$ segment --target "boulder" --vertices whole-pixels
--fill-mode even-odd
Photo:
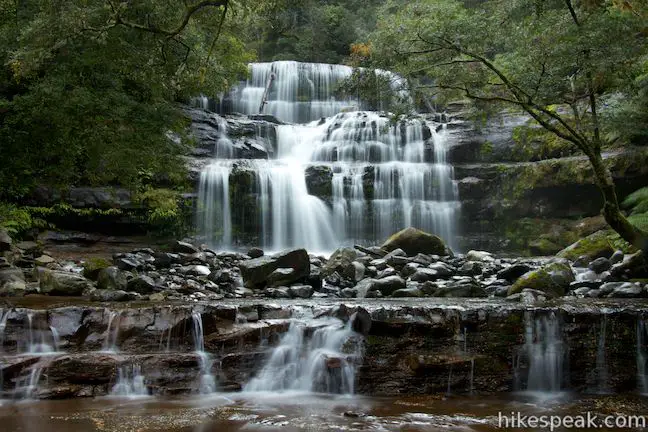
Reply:
[[[420,289],[416,287],[411,288],[399,289],[395,291],[391,294],[391,297],[399,298],[400,297],[422,297],[423,293]]]
[[[346,268],[347,269],[358,256],[358,252],[352,248],[341,248],[336,250],[322,268],[322,275],[329,276],[336,272],[343,275]]]
[[[83,275],[90,280],[97,281],[98,276],[100,271],[105,268],[109,267],[111,265],[109,261],[105,259],[101,258],[92,258],[83,263]],[[37,262],[43,257],[39,257],[36,261]]]
[[[306,250],[302,249],[296,249],[283,252],[270,256],[265,256],[240,262],[239,266],[245,286],[250,288],[264,286],[272,272],[279,268],[291,268],[294,270],[293,277],[293,281],[308,277],[310,273],[310,262]]]
[[[437,288],[432,295],[434,297],[458,298],[465,297],[463,298],[478,297],[488,297],[486,292],[476,281],[458,281]]]
[[[269,275],[267,279],[267,285],[270,287],[276,287],[288,285],[296,281],[300,277],[295,277],[295,270],[292,268],[278,268]]]
[[[345,268],[342,274],[345,277],[356,283],[363,279],[365,274],[366,268],[361,262],[353,261],[350,265]]]
[[[313,295],[314,291],[313,287],[306,285],[295,285],[289,287],[288,290],[289,295],[293,298],[302,298],[304,299],[309,298]]]
[[[582,256],[584,256],[591,261],[601,257],[609,258],[614,254],[615,250],[610,244],[608,237],[608,233],[605,231],[598,231],[576,242],[557,253],[557,257],[566,258],[573,261]]]
[[[27,288],[27,283],[23,280],[11,280],[13,281],[8,281],[0,285],[0,297],[22,297],[28,293]]]
[[[186,242],[180,241],[176,241],[176,242],[173,247],[173,252],[178,253],[195,254],[193,253],[199,252],[199,249],[191,244]]]
[[[411,281],[419,282],[424,283],[422,282],[433,281],[439,279],[439,274],[437,270],[426,268],[418,269],[410,278]]]
[[[611,293],[608,294],[607,297],[614,298],[643,298],[648,297],[648,291],[638,283],[627,282],[615,287],[614,288]]]
[[[12,282],[25,282],[24,272],[21,269],[13,267],[8,267],[6,268],[0,269],[0,287],[7,283]]]
[[[380,279],[364,279],[353,288],[357,291],[357,298],[367,297],[370,292],[379,291],[385,296],[391,295],[394,291],[406,288],[405,280],[399,276],[396,275],[390,276]]]
[[[159,290],[156,287],[155,281],[150,277],[146,275],[140,275],[135,277],[128,281],[127,286],[127,291],[134,292],[145,295],[151,294]]]
[[[55,259],[48,255],[42,255],[34,259],[34,261],[35,265],[40,266],[45,266],[48,264],[54,263]]]
[[[358,307],[351,317],[351,327],[354,331],[363,335],[366,337],[368,335],[371,328],[372,321],[370,313],[365,309],[361,307]]]
[[[127,279],[126,274],[114,266],[111,266],[100,270],[97,277],[97,285],[98,289],[109,290],[126,290],[128,280]]]
[[[466,261],[479,261],[477,262],[493,261],[493,257],[491,253],[485,251],[481,251],[471,250],[466,255]]]
[[[531,289],[543,292],[555,297],[563,296],[569,287],[571,282],[575,281],[575,276],[572,270],[567,264],[557,262],[546,265],[539,269],[528,272],[520,277],[509,289],[508,295],[521,293],[523,289]]]
[[[252,247],[247,253],[248,256],[253,259],[256,258],[262,257],[264,255],[264,251],[261,249],[257,247]]]
[[[56,271],[48,269],[43,269],[40,278],[40,289],[41,293],[57,296],[81,296],[90,286],[90,282],[82,276],[74,273],[62,271]]]
[[[588,268],[598,274],[602,273],[605,271],[609,270],[611,268],[612,264],[607,258],[603,257],[599,257],[589,263]]]
[[[90,297],[91,301],[104,302],[118,302],[131,301],[136,300],[137,296],[133,293],[131,293],[121,290],[113,290],[97,289],[92,292]]]
[[[193,276],[206,276],[210,275],[211,271],[208,266],[202,265],[194,265],[190,266],[183,267],[180,272],[182,273]]]
[[[497,278],[506,280],[510,282],[513,282],[521,276],[526,273],[532,270],[532,269],[529,265],[521,263],[516,263],[502,270],[497,273]]]
[[[412,227],[409,227],[394,234],[380,247],[389,252],[397,249],[401,249],[409,256],[415,256],[420,253],[430,255],[447,255],[447,248],[444,242],[440,237],[433,235]]]

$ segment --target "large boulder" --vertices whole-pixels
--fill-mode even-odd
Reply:
[[[111,266],[100,270],[97,277],[97,288],[107,290],[125,290],[128,282],[126,274],[120,270],[115,266]]]
[[[380,247],[389,252],[397,249],[401,249],[409,256],[414,256],[420,253],[430,255],[447,255],[447,248],[444,242],[440,237],[433,235],[412,227],[409,227],[394,234]]]
[[[56,271],[44,268],[40,274],[40,287],[41,293],[58,296],[81,296],[90,286],[90,282],[81,275],[74,273],[62,271]]]
[[[140,275],[135,277],[128,281],[127,286],[127,291],[146,295],[154,293],[159,290],[156,287],[155,281],[150,277],[146,275]]]
[[[569,288],[571,282],[575,281],[575,276],[573,271],[567,264],[559,262],[555,262],[546,265],[539,269],[528,272],[521,276],[508,290],[508,295],[520,293],[525,289],[530,289],[543,292],[555,297],[563,296]]]
[[[344,274],[345,270],[352,265],[353,261],[358,257],[358,252],[353,248],[340,248],[335,251],[323,267],[321,272],[324,277],[329,276],[336,272],[339,274]]]
[[[308,255],[305,249],[296,249],[282,252],[274,255],[261,257],[240,262],[239,266],[245,286],[251,288],[263,287],[267,282],[270,275],[276,270],[280,268],[289,268],[293,269],[292,278],[292,282],[309,276],[310,272],[310,263]]]
[[[476,281],[471,280],[469,281],[457,281],[437,288],[431,295],[434,297],[459,298],[487,297],[487,293]]]
[[[368,294],[379,290],[383,296],[388,296],[399,290],[402,290],[406,288],[406,283],[404,279],[397,275],[393,275],[380,279],[367,278],[359,282],[353,289],[355,290],[357,298],[364,298],[368,296]]]
[[[582,256],[586,257],[588,262],[601,257],[609,258],[614,254],[615,250],[610,244],[608,237],[608,232],[604,231],[598,231],[584,238],[579,240],[556,254],[558,257],[565,258],[573,261]]]

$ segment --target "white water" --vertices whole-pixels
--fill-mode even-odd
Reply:
[[[601,319],[599,331],[599,337],[597,346],[596,365],[596,392],[600,394],[610,393],[610,390],[608,384],[608,370],[606,358],[606,344],[607,322],[607,315],[603,315]]]
[[[0,309],[0,352],[1,354],[4,350],[4,345],[6,326],[7,320],[11,310],[10,309],[4,310],[5,309]]]
[[[27,369],[27,373],[16,380],[16,385],[13,394],[13,399],[34,399],[38,392],[38,386],[44,370],[46,366],[39,362]]]
[[[19,347],[19,352],[23,352],[31,354],[48,355],[59,353],[61,352],[59,348],[60,344],[60,340],[58,332],[53,326],[49,326],[46,330],[41,327],[43,326],[35,325],[34,320],[34,314],[30,312],[27,315],[27,321],[26,325],[28,330],[28,340],[24,341],[27,345],[23,347]],[[0,322],[0,332],[4,332],[7,318],[5,315],[4,320],[4,325]]]
[[[352,318],[346,325],[337,319],[332,318],[310,321],[292,321],[288,331],[282,337],[278,346],[274,348],[262,369],[244,387],[245,392],[282,391],[297,391],[348,394],[354,394],[356,364],[362,355],[362,343],[359,338],[360,336],[351,329]]]
[[[647,367],[648,355],[646,347],[646,339],[648,328],[644,319],[638,319],[637,322],[636,332],[637,348],[636,346],[637,354],[636,360],[637,364],[637,386],[640,393],[644,395],[648,394],[648,382]]]
[[[562,338],[560,322],[554,313],[544,316],[535,316],[530,312],[525,312],[525,338],[524,353],[528,363],[527,390],[531,391],[552,392],[557,392],[561,390],[564,364],[565,348]]]
[[[145,382],[145,378],[142,372],[140,365],[133,365],[131,366],[121,366],[118,370],[118,377],[117,381],[110,391],[110,396],[129,397],[129,398],[147,396],[150,394]]]
[[[114,353],[118,352],[118,347],[117,347],[121,317],[121,312],[117,311],[109,311],[109,316],[105,335],[104,336],[104,341],[102,347],[102,352],[109,352]]]
[[[201,314],[194,311],[192,314],[192,334],[196,353],[199,357],[200,369],[197,386],[198,392],[201,394],[210,394],[216,392],[216,378],[211,372],[213,365],[213,360],[210,354],[205,352],[204,343],[204,334],[202,318]]]
[[[455,224],[460,206],[452,166],[446,163],[447,133],[444,127],[438,129],[421,119],[402,120],[393,125],[388,117],[373,112],[358,111],[338,114],[323,121],[300,125],[280,125],[276,127],[276,159],[239,161],[219,156],[201,172],[197,221],[199,229],[206,242],[222,249],[233,249],[240,243],[235,234],[234,211],[238,209],[242,194],[255,197],[258,221],[258,244],[268,250],[279,250],[291,247],[304,247],[311,251],[329,252],[343,244],[371,244],[380,242],[397,230],[412,226],[440,235],[455,249],[456,229]],[[309,192],[307,178],[309,166],[332,173],[332,178],[324,177],[326,183],[330,182],[330,198],[321,199]],[[235,170],[249,170],[256,181],[248,190],[231,192],[231,177]],[[248,214],[239,217],[238,224],[249,223]]]

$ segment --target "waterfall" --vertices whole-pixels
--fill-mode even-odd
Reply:
[[[528,362],[527,390],[534,391],[543,391],[556,392],[561,390],[562,383],[565,349],[562,339],[560,322],[553,312],[547,316],[535,316],[530,312],[525,312],[525,337],[524,354]]]
[[[258,239],[256,244],[272,251],[293,247],[304,247],[312,251],[326,252],[346,244],[374,244],[382,241],[396,231],[411,226],[439,235],[456,249],[456,222],[460,205],[452,166],[445,161],[448,146],[446,126],[430,124],[422,118],[400,119],[394,123],[390,117],[376,112],[357,111],[335,114],[328,118],[298,125],[276,125],[276,147],[273,159],[257,160],[240,160],[218,155],[201,173],[198,195],[198,226],[205,243],[225,249],[232,249],[239,245],[243,246],[249,237]],[[253,224],[252,232],[242,233],[244,227]],[[318,89],[313,94],[327,94],[328,90]],[[244,105],[255,105],[246,98]],[[327,82],[327,77],[312,83]]]
[[[112,396],[127,397],[131,398],[134,397],[148,396],[149,392],[145,383],[145,379],[142,373],[140,365],[134,365],[130,367],[124,366],[119,367],[118,372],[118,378],[116,383],[112,388],[110,394]]]
[[[117,347],[121,317],[121,313],[117,311],[109,311],[109,317],[103,344],[102,349],[103,352],[109,352],[114,353],[118,352],[118,347]]]
[[[597,348],[596,361],[596,391],[600,394],[604,394],[609,392],[608,381],[608,370],[606,358],[606,343],[607,321],[607,315],[603,315],[601,319]]]
[[[209,353],[205,352],[204,343],[204,334],[202,318],[201,314],[194,311],[192,314],[192,334],[194,342],[195,351],[199,358],[199,362],[200,370],[198,380],[198,392],[201,394],[208,394],[216,392],[216,379],[211,370],[213,366],[213,361]]]
[[[637,361],[637,386],[640,393],[644,395],[648,394],[648,381],[647,368],[648,354],[646,348],[646,343],[647,327],[645,319],[638,319],[636,328],[637,352],[636,363]]]
[[[247,383],[243,390],[250,392],[267,391],[284,391],[288,390],[326,393],[349,394],[354,392],[356,364],[362,353],[362,344],[357,333],[351,329],[352,317],[347,324],[333,318],[308,322],[293,321],[288,330],[282,337],[277,347],[273,348],[261,371]],[[314,325],[312,336],[308,336]]]
[[[7,320],[11,310],[10,309],[4,310],[5,309],[0,309],[0,352],[1,354],[4,350],[4,344]]]
[[[38,393],[38,386],[45,367],[45,365],[39,362],[28,368],[28,374],[20,377],[16,380],[16,385],[12,396],[16,399],[33,399]]]
[[[47,355],[59,353],[60,340],[58,332],[53,326],[48,326],[47,330],[34,325],[34,314],[30,312],[26,315],[28,334],[27,346],[21,350],[26,353],[35,354]],[[3,317],[4,322],[0,322],[0,332],[4,333],[4,329],[6,326],[7,316]]]

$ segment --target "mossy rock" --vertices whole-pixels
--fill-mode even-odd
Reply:
[[[529,243],[529,251],[531,255],[540,256],[546,256],[556,254],[562,248],[550,240],[545,238],[541,238],[536,240]]]
[[[383,249],[390,252],[396,249],[402,249],[409,256],[414,256],[420,253],[434,255],[447,255],[447,248],[443,240],[439,237],[425,232],[415,228],[410,227],[393,234],[381,247]]]
[[[576,279],[572,270],[567,264],[561,263],[551,263],[537,270],[530,271],[523,275],[509,288],[508,295],[516,294],[521,292],[525,289],[531,289],[541,291],[556,297],[563,296],[570,283]]]
[[[83,275],[87,278],[93,281],[97,281],[99,273],[101,270],[111,266],[113,264],[106,259],[99,257],[95,257],[89,259],[83,263]]]
[[[590,261],[602,257],[609,258],[614,253],[615,249],[611,244],[610,237],[610,232],[601,230],[594,233],[574,243],[556,254],[558,257],[565,258],[573,261],[582,256],[587,256]]]

